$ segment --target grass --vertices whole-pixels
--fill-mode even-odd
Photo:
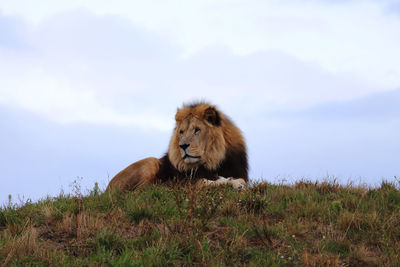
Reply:
[[[368,188],[357,186],[344,186],[331,182],[317,183],[302,181],[292,185],[276,185],[268,183],[259,183],[244,191],[236,191],[229,187],[197,189],[191,185],[151,185],[132,193],[109,192],[103,193],[96,185],[92,191],[86,195],[81,194],[78,185],[74,194],[44,199],[35,203],[28,202],[21,205],[9,204],[0,208],[0,265],[9,266],[44,265],[91,266],[105,265],[128,266],[195,266],[235,266],[239,265],[256,266],[400,266],[400,195],[399,186],[393,183],[383,182],[379,188]]]

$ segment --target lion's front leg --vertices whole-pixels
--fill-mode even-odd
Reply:
[[[240,190],[240,189],[244,189],[247,185],[244,179],[240,178],[235,179],[231,177],[227,178],[220,176],[218,180],[214,181],[206,179],[202,179],[197,182],[197,186],[202,187],[211,186],[215,186],[226,185],[226,184],[230,185],[234,188]]]

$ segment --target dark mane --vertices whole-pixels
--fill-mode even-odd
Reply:
[[[247,183],[248,179],[248,163],[247,154],[245,150],[229,150],[228,148],[225,159],[221,162],[220,166],[215,170],[209,170],[202,166],[201,166],[195,170],[186,172],[180,172],[173,166],[168,157],[168,152],[160,159],[160,168],[156,176],[158,180],[163,182],[174,179],[181,180],[185,180],[192,176],[193,181],[196,181],[198,179],[205,178],[211,180],[216,180],[220,176],[227,178],[231,177],[234,178],[243,178]]]

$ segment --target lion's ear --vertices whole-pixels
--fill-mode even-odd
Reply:
[[[218,112],[215,108],[211,107],[210,107],[205,110],[204,115],[205,120],[212,124],[212,125],[219,126],[221,125],[221,120],[220,116]]]

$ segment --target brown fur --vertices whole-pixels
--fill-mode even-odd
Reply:
[[[118,188],[121,190],[128,191],[133,190],[138,187],[145,184],[151,182],[154,178],[159,168],[159,159],[152,157],[150,157],[136,162],[130,165],[126,168],[118,173],[109,183],[108,188]]]
[[[247,172],[247,158],[245,141],[239,129],[221,112],[215,106],[205,103],[196,103],[198,104],[185,105],[177,111],[175,118],[176,122],[176,126],[170,141],[168,152],[165,156],[159,159],[153,158],[147,158],[132,164],[115,176],[110,182],[108,188],[118,188],[124,190],[133,190],[137,187],[151,182],[175,179],[181,180],[189,177],[197,180],[203,178],[215,180],[220,176],[240,178],[247,182],[248,177]]]

